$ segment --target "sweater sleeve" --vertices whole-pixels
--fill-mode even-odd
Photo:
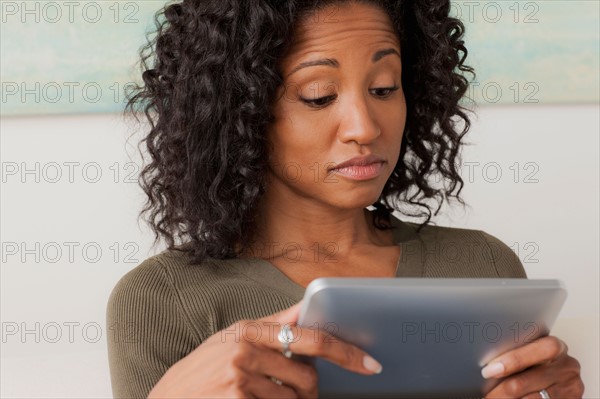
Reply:
[[[480,231],[489,250],[490,258],[495,267],[499,277],[504,278],[527,278],[527,275],[521,261],[511,248],[498,238],[483,231]]]
[[[114,287],[109,297],[106,310],[108,356],[113,396],[117,398],[146,398],[151,390],[171,366],[191,352],[201,343],[192,331],[182,310],[172,283],[165,268],[154,256],[147,259],[123,276]]]

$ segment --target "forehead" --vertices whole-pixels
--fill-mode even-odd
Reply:
[[[332,5],[321,10],[312,11],[297,23],[294,33],[293,41],[287,56],[282,62],[283,69],[290,68],[292,63],[311,53],[318,52],[343,52],[350,49],[354,51],[363,48],[367,51],[373,51],[373,46],[387,44],[400,50],[400,45],[396,31],[389,17],[385,11],[373,4],[349,3],[338,5]]]

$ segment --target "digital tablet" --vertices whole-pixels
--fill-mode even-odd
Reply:
[[[384,366],[381,374],[363,375],[349,371],[323,358],[300,357],[314,365],[318,373],[319,397],[324,398],[355,398],[378,397],[411,398],[468,397],[481,398],[499,383],[502,379],[483,379],[480,368],[498,355],[548,334],[566,299],[567,293],[562,281],[553,279],[493,278],[374,278],[337,277],[315,279],[307,286],[298,322],[298,326],[322,329],[330,333],[330,342],[339,339],[355,344],[370,354]]]

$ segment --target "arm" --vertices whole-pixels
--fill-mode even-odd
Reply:
[[[527,278],[527,275],[521,261],[511,248],[498,238],[483,231],[480,231],[489,250],[489,255],[500,278]]]
[[[113,331],[108,342],[109,361],[114,397],[119,398],[182,398],[317,397],[317,377],[311,365],[281,355],[281,343],[275,338],[284,324],[295,326],[297,339],[291,343],[295,354],[322,357],[352,371],[367,375],[375,372],[364,361],[366,353],[356,346],[337,340],[328,344],[330,337],[326,331],[305,330],[304,335],[296,324],[300,305],[295,305],[278,313],[255,320],[246,319],[240,320],[220,331],[210,333],[211,327],[194,329],[184,312],[188,309],[180,305],[177,286],[173,284],[169,267],[163,266],[157,258],[150,258],[128,273],[117,283],[110,296],[107,308],[107,324]],[[285,383],[281,385],[274,382],[272,377]],[[117,326],[130,326],[126,330]]]
[[[108,356],[113,394],[115,398],[146,398],[151,389],[171,366],[195,348],[200,343],[189,327],[179,304],[172,284],[163,265],[153,258],[149,258],[121,278],[112,291],[107,304],[106,315],[108,347]]]

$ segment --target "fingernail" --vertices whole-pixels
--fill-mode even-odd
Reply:
[[[382,365],[372,357],[368,355],[365,355],[363,359],[363,366],[369,370],[377,374],[381,373],[382,369]]]
[[[504,365],[500,362],[494,362],[485,366],[481,371],[482,376],[487,379],[488,378],[496,377],[502,374],[505,370]]]

